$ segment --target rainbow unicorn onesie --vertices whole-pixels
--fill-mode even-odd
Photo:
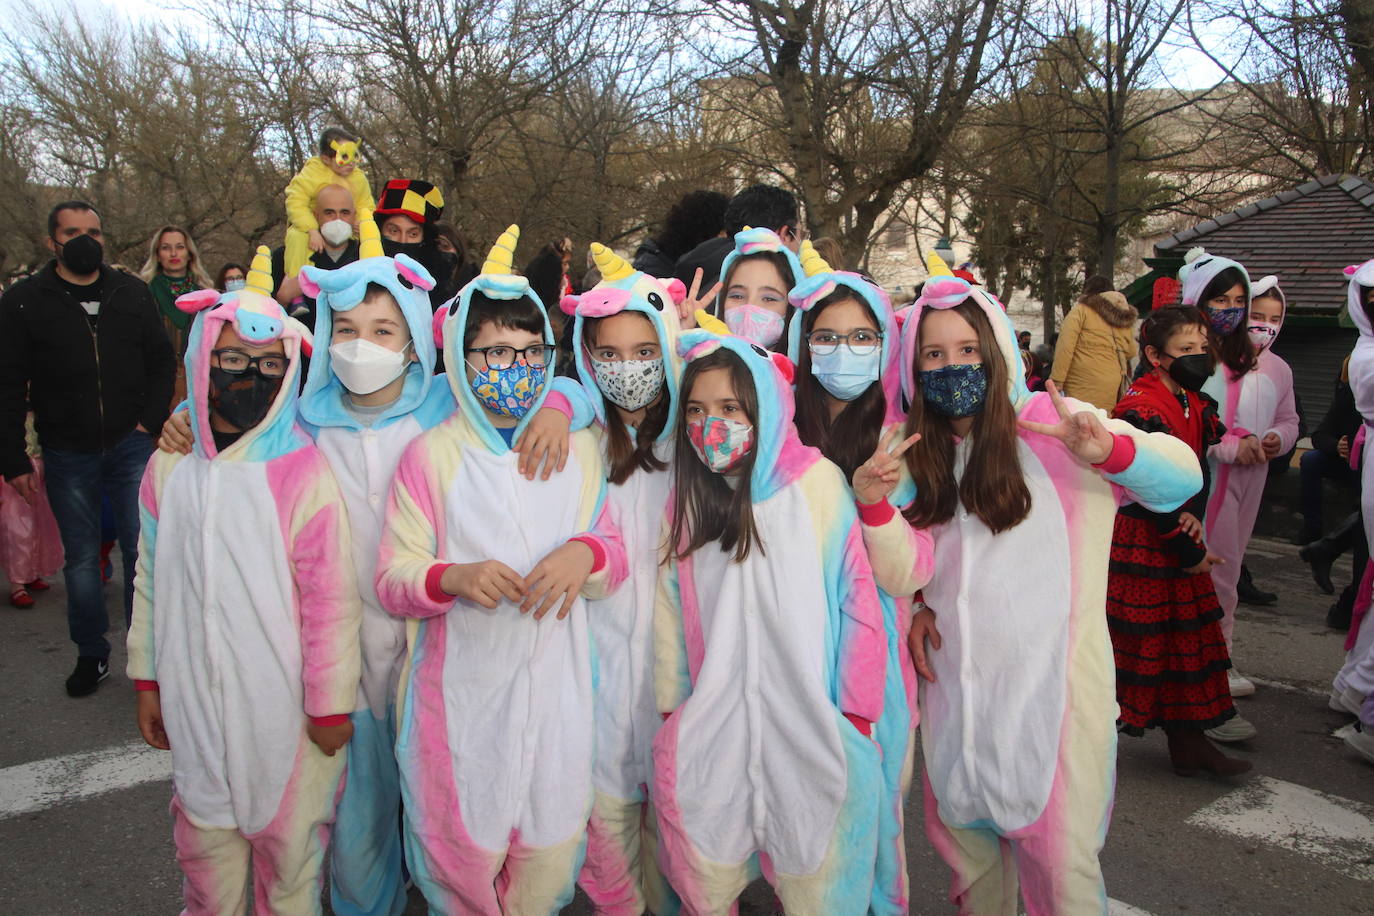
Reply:
[[[390,494],[375,581],[378,598],[390,613],[409,619],[408,654],[400,677],[396,755],[400,771],[408,864],[434,913],[453,914],[549,914],[571,901],[584,850],[593,794],[595,660],[585,598],[576,599],[566,619],[536,619],[505,598],[493,610],[443,593],[437,585],[450,564],[499,560],[523,577],[550,551],[575,538],[588,543],[598,560],[582,594],[602,598],[625,577],[625,549],[605,512],[606,479],[596,436],[586,429],[573,434],[566,470],[547,480],[525,480],[517,459],[465,380],[463,342],[473,295],[499,300],[529,299],[543,311],[528,282],[510,269],[519,227],[511,226],[497,242],[479,275],[443,310],[442,337],[449,384],[460,411],[418,436],[402,454]],[[512,435],[517,438],[549,393],[547,380]],[[552,330],[544,319],[544,340],[552,344]]]
[[[879,808],[886,803],[878,749],[868,732],[883,713],[888,649],[884,618],[851,494],[839,469],[799,441],[793,428],[792,363],[742,339],[696,330],[682,334],[678,348],[688,363],[725,347],[743,360],[755,385],[758,407],[751,478],[752,511],[761,541],[741,563],[712,543],[667,564],[660,578],[655,620],[655,688],[660,711],[669,716],[653,742],[654,796],[661,838],[660,861],[687,914],[731,913],[737,897],[760,870],[773,885],[789,916],[862,914],[869,908],[878,838]]]
[[[1116,738],[1115,666],[1105,616],[1108,559],[1117,505],[1131,499],[1159,512],[1177,507],[1202,486],[1199,460],[1183,442],[1163,433],[1146,434],[1084,402],[1066,399],[1071,412],[1092,411],[1115,438],[1114,450],[1100,466],[1085,466],[1054,437],[1020,429],[1016,444],[1031,503],[1029,515],[1012,529],[994,535],[976,515],[959,507],[952,519],[929,529],[934,541],[933,573],[923,589],[925,603],[937,613],[943,646],[929,655],[936,680],[921,684],[921,720],[927,836],[953,871],[951,898],[965,914],[1015,913],[1018,877],[1028,915],[1107,913],[1107,897],[1098,859],[1108,825],[1115,778]],[[1000,351],[983,357],[1003,359],[1009,380],[1006,392],[1019,418],[1056,425],[1060,418],[1049,394],[1028,392],[1012,324],[989,293],[954,276],[933,276],[903,323],[902,381],[907,399],[921,398],[914,376],[922,314],[973,299],[990,323]],[[955,474],[962,474],[972,440],[966,437],[955,445]]]
[[[870,912],[882,916],[899,916],[909,910],[909,886],[904,831],[904,809],[913,774],[915,746],[912,731],[918,719],[916,673],[905,642],[912,615],[911,597],[931,575],[932,550],[929,533],[912,528],[897,510],[914,500],[914,485],[903,462],[901,479],[888,500],[873,506],[857,505],[863,538],[879,591],[888,642],[884,711],[873,726],[873,736],[882,750],[883,800],[880,813],[876,868]],[[902,408],[900,328],[886,292],[855,273],[835,270],[804,240],[799,259],[805,274],[789,294],[789,303],[800,313],[789,323],[788,356],[795,364],[800,360],[804,315],[835,292],[847,292],[864,304],[874,316],[883,339],[879,378],[887,405],[879,441],[884,441],[890,430],[906,423]],[[949,274],[937,255],[930,258]]]
[[[197,291],[178,298],[178,308],[196,313],[185,360],[194,444],[192,455],[154,452],[140,487],[141,530],[132,625],[128,636],[128,674],[139,689],[158,689],[172,754],[174,835],[188,914],[243,913],[251,853],[255,912],[320,913],[323,860],[346,756],[326,756],[307,738],[306,724],[342,725],[354,707],[360,676],[358,636],[362,611],[352,580],[348,522],[338,486],[323,455],[296,424],[299,367],[311,336],[272,299],[265,246],[255,256],[245,289],[235,292]],[[211,353],[225,324],[252,346],[282,341],[289,366],[267,415],[221,452],[211,433],[208,399]]]

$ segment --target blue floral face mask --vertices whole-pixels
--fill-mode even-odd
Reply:
[[[476,369],[476,374],[469,382],[470,387],[482,406],[491,411],[518,420],[523,419],[529,411],[544,385],[547,367],[531,367],[522,359],[510,366],[500,369]]]
[[[1239,307],[1217,310],[1208,309],[1206,313],[1209,324],[1218,335],[1226,336],[1234,332],[1242,323],[1248,314],[1248,307]]]
[[[981,409],[987,395],[987,377],[983,364],[952,364],[937,369],[920,371],[920,384],[924,401],[934,411],[948,418],[956,419],[973,415]]]

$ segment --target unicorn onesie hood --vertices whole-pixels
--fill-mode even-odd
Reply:
[[[677,424],[681,358],[677,351],[679,322],[676,304],[686,295],[679,280],[664,282],[634,268],[605,246],[592,242],[591,253],[603,280],[583,295],[564,297],[560,307],[573,316],[574,366],[595,418],[597,435],[604,440],[608,405],[598,385],[596,362],[589,357],[589,322],[619,314],[636,313],[648,320],[660,350],[659,360],[635,362],[623,375],[622,389],[635,393],[657,383],[668,410],[653,447],[655,457],[669,467],[655,471],[636,468],[624,482],[608,486],[607,505],[624,542],[629,567],[625,583],[610,597],[589,602],[589,622],[597,658],[595,800],[589,831],[587,857],[579,882],[602,914],[640,914],[647,910],[663,916],[676,912],[679,902],[658,871],[654,855],[653,814],[645,812],[646,788],[651,782],[651,741],[661,722],[653,691],[653,610],[661,552],[661,524],[667,507],[672,479],[673,438]],[[626,428],[632,439],[638,437],[635,428]]]
[[[510,268],[519,230],[513,225],[498,239],[479,275],[450,303],[441,322],[449,385],[461,410],[415,439],[402,455],[392,487],[378,561],[376,592],[389,613],[410,619],[407,660],[400,679],[396,754],[400,767],[410,867],[432,908],[441,912],[555,912],[572,898],[592,803],[594,658],[585,599],[606,596],[626,574],[624,547],[604,510],[606,481],[597,438],[589,429],[572,434],[566,469],[546,480],[525,480],[514,454],[466,382],[463,344],[472,298],[478,291],[497,300],[527,298],[543,312],[527,281]],[[586,544],[594,556],[593,572],[564,619],[521,613],[519,603],[500,596],[494,608],[448,594],[440,587],[449,566],[497,561],[523,578],[547,555],[573,539]],[[486,376],[492,397],[524,398],[528,390],[496,391],[502,379]],[[514,430],[517,436],[548,392],[543,384],[530,411]],[[545,316],[544,341],[554,340]]]
[[[128,668],[131,679],[161,688],[164,721],[171,740],[177,811],[198,828],[230,828],[249,835],[266,830],[318,831],[323,807],[332,815],[333,788],[342,772],[342,759],[323,757],[304,734],[308,717],[325,725],[352,711],[359,680],[358,630],[361,610],[348,568],[350,555],[348,527],[337,486],[325,460],[296,422],[299,367],[311,336],[271,298],[267,248],[258,248],[243,291],[197,291],[178,298],[177,307],[195,314],[185,361],[194,445],[191,455],[155,453],[145,472],[140,493],[141,535]],[[267,415],[221,452],[210,427],[209,376],[213,348],[226,324],[251,346],[281,341],[289,364]]]
[[[805,275],[799,258],[782,240],[778,234],[771,229],[747,227],[734,235],[734,248],[725,255],[718,275],[723,283],[737,261],[752,255],[770,253],[781,255],[787,263],[790,277],[783,277],[784,283],[790,282],[794,284]],[[747,303],[727,311],[725,304],[729,289],[723,287],[711,309],[713,316],[724,320],[739,335],[757,343],[759,333],[767,330],[767,326],[775,322],[763,313],[767,310],[755,303]],[[784,326],[778,345],[785,349],[787,332]],[[790,307],[786,316],[782,318],[784,325],[791,323],[794,316]],[[744,317],[738,319],[729,317],[729,312],[736,312]],[[788,290],[784,288],[778,291],[785,296]]]
[[[877,750],[867,732],[882,712],[887,642],[882,613],[851,496],[839,469],[799,441],[792,425],[791,362],[738,338],[696,330],[683,333],[678,348],[688,363],[724,348],[745,362],[758,397],[750,484],[752,512],[762,542],[738,563],[715,542],[668,563],[660,575],[655,624],[655,679],[659,711],[670,715],[654,741],[654,773],[664,869],[690,912],[725,912],[765,857],[768,874],[789,914],[866,912],[873,878],[881,781]],[[797,805],[798,788],[804,788],[808,804]]]
[[[925,603],[936,612],[943,646],[929,656],[937,680],[921,684],[921,699],[927,834],[955,874],[953,896],[962,900],[979,876],[1010,874],[998,837],[1020,843],[1015,857],[1029,909],[1038,912],[1105,912],[1106,902],[1098,859],[1109,816],[1115,769],[1115,667],[1104,615],[1109,550],[1117,505],[1130,499],[1159,510],[1174,509],[1201,487],[1199,460],[1183,442],[1165,434],[1144,434],[1084,402],[1066,399],[1069,411],[1092,411],[1115,438],[1114,450],[1101,466],[1085,466],[1054,437],[1018,428],[1016,447],[1031,501],[1029,515],[1014,527],[995,535],[976,515],[958,506],[952,518],[929,529],[934,541],[932,573],[923,590]],[[940,275],[928,280],[903,325],[902,387],[909,402],[922,397],[915,374],[921,319],[928,309],[950,309],[971,298],[990,324],[997,349],[983,360],[1002,360],[1007,386],[986,396],[1008,398],[1019,418],[1056,425],[1060,418],[1049,394],[1028,391],[1012,323],[990,293],[957,277]],[[954,476],[961,479],[975,438],[971,435],[955,443]],[[988,892],[1014,902],[1017,888],[1012,884]],[[1018,575],[1032,555],[1036,560],[1036,577]]]

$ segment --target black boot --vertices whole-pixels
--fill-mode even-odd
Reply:
[[[1334,594],[1334,587],[1330,577],[1332,565],[1346,550],[1350,549],[1362,523],[1362,515],[1357,511],[1349,516],[1335,529],[1330,533],[1309,543],[1300,550],[1299,557],[1310,565],[1314,581],[1325,594]]]
[[[1165,728],[1171,763],[1177,775],[1190,778],[1201,771],[1224,777],[1233,777],[1249,771],[1253,767],[1250,761],[1226,756],[1199,731],[1185,728],[1179,729]]]
[[[1277,594],[1260,590],[1254,585],[1247,567],[1242,563],[1240,575],[1237,586],[1237,594],[1239,601],[1256,606],[1267,606],[1275,604],[1278,598]]]

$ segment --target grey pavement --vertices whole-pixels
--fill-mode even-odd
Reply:
[[[1343,635],[1324,628],[1323,617],[1331,599],[1317,592],[1294,548],[1279,540],[1257,539],[1248,558],[1257,583],[1281,595],[1275,608],[1240,608],[1237,627],[1236,666],[1261,684],[1255,696],[1237,702],[1261,734],[1235,751],[1256,763],[1253,778],[1232,783],[1205,778],[1182,779],[1171,774],[1162,734],[1120,741],[1117,804],[1102,861],[1115,912],[1126,914],[1374,914],[1374,768],[1332,734],[1351,720],[1325,706],[1330,677],[1341,661]],[[116,649],[111,676],[94,697],[70,700],[62,689],[75,655],[67,639],[60,577],[32,610],[0,609],[0,914],[170,914],[180,910],[179,879],[170,837],[169,782],[161,779],[106,791],[67,757],[136,743],[133,688],[124,676],[122,645]],[[947,913],[948,873],[922,835],[920,804],[910,805],[908,838],[913,913]],[[18,766],[54,760],[55,789],[19,813],[12,813]],[[770,913],[771,893],[758,883],[745,894],[742,913]],[[106,587],[113,618],[117,618],[118,588]],[[1350,577],[1348,557],[1336,566],[1338,583]],[[408,914],[426,912],[418,893],[413,892]],[[581,897],[568,913],[591,912]]]

